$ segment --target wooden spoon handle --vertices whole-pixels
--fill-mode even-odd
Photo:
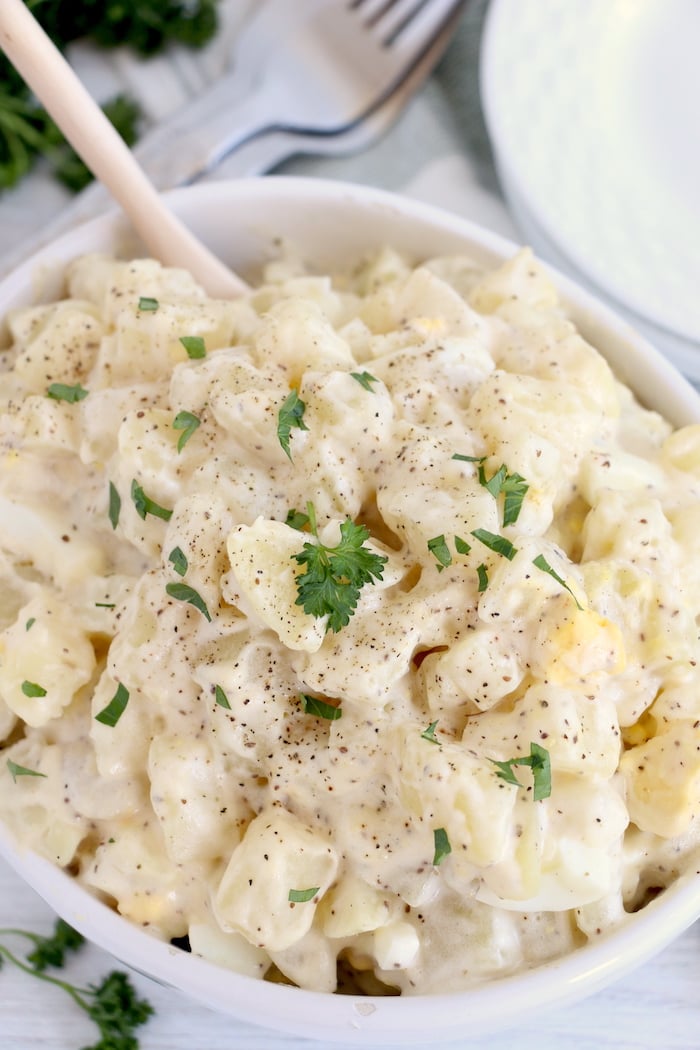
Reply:
[[[0,0],[0,46],[79,155],[121,206],[152,255],[166,265],[182,267],[192,273],[210,295],[227,298],[238,296],[247,290],[247,285],[233,273],[200,242],[166,206],[135,160],[130,150],[59,51],[21,0]]]

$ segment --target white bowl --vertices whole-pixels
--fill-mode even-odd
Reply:
[[[209,1006],[237,1018],[310,1038],[369,1046],[423,1044],[486,1034],[540,1015],[544,1007],[560,1007],[595,992],[657,953],[700,915],[700,873],[689,872],[617,930],[570,955],[525,972],[458,993],[437,996],[376,998],[320,994],[239,976],[152,938],[106,907],[49,862],[18,848],[0,825],[0,853],[58,914],[119,960]],[[301,246],[307,261],[327,271],[373,249],[389,243],[413,258],[463,251],[489,267],[512,255],[515,245],[446,212],[376,190],[337,182],[275,177],[195,187],[171,193],[170,202],[187,223],[243,275],[253,276],[260,263],[273,255],[280,236]],[[603,351],[618,375],[649,405],[678,425],[700,421],[700,398],[690,385],[624,321],[556,272],[553,277],[580,331]],[[119,217],[109,215],[73,231],[15,272],[0,288],[0,317],[10,308],[56,292],[61,264],[82,251],[139,251],[136,243]]]

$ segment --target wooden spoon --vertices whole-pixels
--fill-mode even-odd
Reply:
[[[189,271],[211,296],[226,298],[238,296],[248,290],[247,285],[206,248],[165,205],[162,199],[136,162],[130,150],[59,51],[21,0],[0,0],[0,46],[87,166],[106,187],[125,212],[151,254],[165,265],[181,267]]]

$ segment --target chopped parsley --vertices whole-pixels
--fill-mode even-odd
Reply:
[[[352,372],[349,374],[367,391],[373,392],[372,385],[370,384],[379,382],[379,380],[368,372],[364,371],[360,373]]]
[[[489,549],[496,553],[505,557],[509,560],[513,559],[517,552],[517,548],[504,536],[492,533],[484,529],[472,530],[471,534]]]
[[[309,430],[303,420],[303,416],[307,405],[300,399],[296,389],[292,389],[279,410],[277,424],[277,435],[282,448],[291,461],[290,441],[292,429]]]
[[[299,553],[291,557],[306,569],[296,577],[298,596],[296,601],[308,614],[317,618],[328,616],[326,630],[337,632],[347,625],[356,608],[361,589],[367,584],[382,579],[384,566],[388,559],[364,545],[370,534],[366,526],[356,524],[348,517],[340,526],[341,541],[332,548],[319,541],[314,506],[309,501],[307,508],[311,530],[317,542],[306,542]]]
[[[487,569],[483,563],[477,567],[478,585],[478,593],[483,593],[487,588],[489,583]]]
[[[320,890],[320,886],[303,889],[290,889],[288,895],[288,901],[292,903],[304,903],[312,900]]]
[[[107,706],[95,716],[95,720],[109,727],[115,727],[125,710],[129,699],[129,692],[123,684],[119,682],[115,694]]]
[[[109,495],[108,516],[113,529],[117,527],[119,520],[121,508],[121,497],[115,485],[110,480],[109,485]]]
[[[25,630],[28,632],[36,621],[36,617],[31,617],[26,621],[25,626]]]
[[[21,690],[24,695],[31,698],[39,698],[47,696],[47,690],[40,685],[24,679],[21,686]]]
[[[141,296],[138,301],[138,310],[142,312],[156,312],[159,308],[159,301],[152,297],[145,297]]]
[[[59,401],[64,401],[70,403],[75,403],[80,401],[87,397],[89,392],[79,384],[72,385],[56,382],[50,384],[47,390],[47,396],[52,399]]]
[[[490,479],[486,478],[482,462],[479,466],[479,481],[491,494],[495,499],[502,493],[504,497],[503,528],[517,521],[521,510],[524,498],[529,488],[528,484],[520,474],[516,473],[510,474],[506,466],[502,464],[499,469]]]
[[[444,534],[442,534],[426,541],[428,548],[435,557],[438,563],[437,567],[440,572],[452,563],[452,558]]]
[[[539,569],[549,575],[554,579],[566,590],[570,593],[578,609],[582,611],[583,608],[569,585],[564,580],[549,564],[541,553],[533,560],[533,564]]]
[[[435,731],[439,720],[434,720],[421,734],[421,738],[432,743],[440,745],[436,736]]]
[[[187,584],[175,582],[167,584],[165,589],[167,594],[174,599],[185,602],[191,605],[201,612],[210,623],[211,621],[211,616],[204,601],[197,591]]]
[[[531,768],[533,779],[533,800],[537,801],[548,798],[551,793],[551,765],[548,751],[536,743],[531,741],[529,755],[517,757],[505,761],[489,760],[496,766],[498,771],[496,775],[508,783],[518,787],[523,786],[517,778],[514,771],[514,766],[526,766]]]
[[[231,706],[227,696],[223,688],[218,683],[215,686],[215,703],[225,709],[230,710]]]
[[[145,495],[143,489],[134,478],[131,487],[131,496],[138,515],[144,520],[149,514],[165,521],[169,521],[172,515],[172,510],[164,508],[154,501]]]
[[[199,336],[182,336],[179,341],[185,349],[190,359],[203,359],[206,355],[206,349],[204,339]]]
[[[285,524],[301,532],[308,525],[310,520],[308,515],[295,509],[290,509],[285,520]]]
[[[330,721],[339,720],[342,716],[342,710],[340,706],[335,706],[311,695],[302,693],[300,695],[303,711],[308,714],[323,718]]]
[[[455,548],[457,553],[465,555],[469,554],[471,550],[471,545],[466,541],[459,536],[455,534],[454,540]]]
[[[39,772],[18,764],[8,758],[6,764],[15,784],[18,776],[25,776],[46,778],[46,774]]]
[[[178,575],[183,576],[186,574],[188,567],[188,562],[184,553],[180,547],[178,546],[174,547],[168,556],[168,560],[172,565],[175,571]]]
[[[438,866],[446,856],[450,854],[452,850],[445,828],[438,828],[433,831],[434,841],[434,850],[433,865]]]
[[[481,457],[457,453],[454,453],[451,458],[454,460],[472,463],[481,464],[487,460],[488,456],[481,456]]]
[[[201,420],[194,414],[186,410],[182,410],[175,416],[172,424],[174,429],[183,431],[178,440],[177,447],[178,452],[181,452],[184,447],[197,429],[201,424]]]

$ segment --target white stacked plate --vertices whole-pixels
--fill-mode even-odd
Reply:
[[[537,253],[609,301],[686,375],[700,381],[700,65],[696,56],[700,32],[700,0],[491,0],[484,32],[481,60],[482,103],[502,186],[523,239],[530,243]]]

